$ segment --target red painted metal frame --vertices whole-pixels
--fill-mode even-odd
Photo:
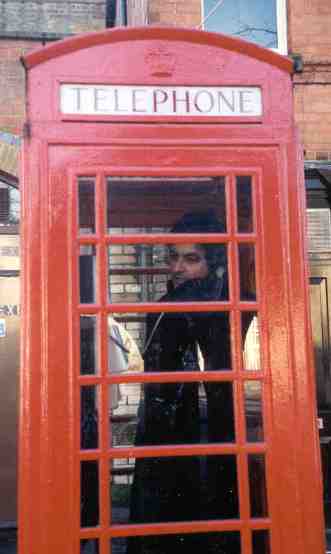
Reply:
[[[306,260],[303,225],[304,213],[303,188],[299,181],[298,142],[293,123],[289,61],[273,53],[234,39],[189,30],[148,28],[116,30],[69,39],[29,55],[24,59],[28,74],[28,115],[32,136],[25,139],[23,162],[23,310],[20,451],[20,554],[79,554],[79,538],[100,537],[100,554],[109,554],[109,537],[174,532],[202,532],[231,529],[242,529],[242,554],[252,554],[250,529],[271,529],[271,554],[322,554],[324,549],[319,448],[317,439],[314,378],[308,314]],[[185,304],[185,311],[218,310],[231,311],[233,371],[204,373],[198,380],[234,380],[236,400],[236,444],[125,448],[108,448],[107,391],[109,383],[192,381],[197,379],[194,373],[111,376],[107,373],[107,313],[159,312],[159,303],[109,305],[107,299],[106,249],[109,244],[165,242],[166,236],[105,236],[105,176],[227,176],[228,212],[233,214],[228,223],[228,233],[199,238],[199,242],[229,242],[230,300],[223,303]],[[249,83],[263,86],[265,115],[263,123],[227,125],[178,120],[170,125],[124,122],[117,124],[58,120],[56,84],[71,77],[81,82],[98,82],[98,71],[91,76],[102,47],[105,60],[119,44],[125,70],[118,74],[118,82],[129,83],[135,71],[141,74],[141,83],[157,84],[159,78],[147,75],[143,56],[146,47],[179,48],[190,69],[181,64],[172,75],[161,79],[163,84]],[[109,526],[109,462],[110,458],[225,453],[237,453],[238,459],[241,520]],[[79,529],[79,460],[100,459],[101,526],[94,529]],[[84,384],[101,387],[100,448],[94,451],[79,451],[79,390]],[[246,453],[267,452],[269,518],[250,520]],[[98,314],[100,324],[99,347],[102,373],[94,376],[79,376],[79,314]],[[253,379],[263,382],[265,443],[246,443],[243,404],[243,381]],[[260,313],[264,371],[241,371],[241,309]],[[79,305],[77,260],[80,244],[96,244],[99,275],[97,303],[91,306]],[[96,198],[97,226],[94,236],[77,236],[76,190],[77,176],[97,176]],[[253,175],[255,233],[242,235],[235,232],[234,175]],[[239,302],[238,261],[234,246],[239,242],[256,242],[257,302]],[[204,63],[212,52],[214,61],[225,60],[224,71],[209,75]],[[132,50],[142,61],[128,70],[124,63]],[[177,304],[162,304],[168,312],[183,308]],[[101,79],[112,81],[110,68]],[[172,242],[182,242],[183,237],[172,235]]]
[[[26,68],[30,69],[37,65],[60,56],[69,54],[79,50],[110,42],[118,43],[126,41],[130,42],[155,39],[160,40],[174,41],[179,40],[188,43],[220,47],[232,51],[239,52],[281,69],[290,73],[293,72],[293,61],[290,59],[275,53],[272,50],[263,48],[253,43],[250,43],[230,36],[207,32],[199,33],[193,30],[186,28],[172,28],[152,26],[153,27],[124,28],[120,28],[98,32],[85,34],[54,43],[24,56],[23,61]]]

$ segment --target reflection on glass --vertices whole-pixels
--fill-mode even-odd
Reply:
[[[253,231],[253,215],[252,198],[251,176],[238,176],[236,179],[237,207],[237,216],[238,220],[237,223],[238,232],[243,233],[249,233]]]
[[[109,293],[111,302],[140,302],[154,300],[158,298],[166,292],[166,286],[168,269],[165,263],[165,247],[158,245],[115,245],[109,247]]]
[[[241,317],[242,344],[243,362],[243,369],[248,370],[261,370],[260,338],[259,319],[257,312],[242,312]]]
[[[211,12],[211,16],[205,21],[204,30],[236,36],[258,44],[267,48],[278,48],[276,0],[270,0],[266,2],[263,0],[252,0],[248,3],[244,0],[235,0],[218,4],[218,0],[204,0],[204,10],[205,18]]]
[[[221,533],[202,533],[163,535],[153,535],[138,537],[123,537],[111,539],[111,550],[112,554],[134,554],[176,554],[180,552],[193,554],[201,552],[205,553],[226,554],[241,554],[240,533],[236,531],[228,531]]]
[[[98,407],[97,386],[85,386],[81,388],[81,449],[93,449],[98,448]]]
[[[236,457],[232,455],[214,456],[190,456],[112,460],[111,479],[112,523],[141,523],[239,518]]]
[[[269,531],[265,530],[254,530],[256,531],[252,531],[252,554],[270,554],[270,540]]]
[[[90,315],[84,315],[80,317],[80,370],[82,375],[93,374],[98,373],[98,364],[97,341],[97,321],[96,316]]]
[[[117,384],[112,385],[110,395],[116,402],[112,403],[111,417],[112,427],[112,447],[154,444],[183,444],[192,443],[235,442],[232,383],[225,382],[221,383],[184,383],[140,384],[135,383]]]
[[[110,461],[110,472],[111,478],[110,482],[111,504],[111,523],[115,524],[129,521],[130,499],[130,495],[132,490],[132,486],[135,466],[135,459],[130,458],[124,459],[114,459]]]
[[[184,214],[200,212],[203,206],[204,211],[214,211],[221,223],[218,232],[226,232],[225,185],[225,177],[186,177],[182,178],[160,177],[108,177],[108,233],[161,233],[168,232],[173,226]],[[200,232],[215,232],[207,227]]]
[[[81,461],[81,496],[80,494],[81,501],[81,527],[96,527],[99,523],[99,478],[98,461]]]
[[[95,178],[79,178],[78,185],[78,205],[79,223],[80,233],[84,234],[95,233]]]
[[[226,246],[222,244],[174,244],[170,245],[158,244],[147,245],[141,244],[137,245],[109,245],[109,302],[122,302],[175,301],[179,302],[228,300],[227,255]]]
[[[263,418],[262,405],[262,386],[260,381],[254,381],[253,380],[244,382],[244,401],[246,425],[246,438],[247,442],[262,442],[264,439]]]
[[[99,554],[99,541],[96,539],[85,539],[80,541],[80,554]]]
[[[239,252],[239,260],[240,282],[240,299],[243,300],[252,301],[256,300],[256,291],[255,268],[255,256],[254,245],[250,244],[240,244],[238,248]]]
[[[151,314],[137,313],[125,314],[114,314],[108,317],[108,365],[110,373],[118,373],[148,371],[177,371],[188,370],[195,371],[232,369],[231,358],[230,329],[229,313],[225,312],[184,312],[162,313]]]
[[[251,518],[268,517],[267,492],[266,487],[265,458],[263,454],[248,454],[249,487],[250,491],[250,502]]]
[[[96,303],[96,250],[95,246],[87,245],[80,246],[79,269],[80,293],[80,303]]]
[[[108,368],[110,373],[137,372],[143,371],[144,367],[144,362],[142,357],[142,353],[144,349],[146,324],[146,313],[115,313],[108,317]]]

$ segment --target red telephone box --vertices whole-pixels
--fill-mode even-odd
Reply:
[[[202,551],[223,554],[322,554],[324,548],[320,466],[316,416],[314,378],[308,316],[302,164],[292,111],[291,61],[252,44],[211,33],[169,28],[115,29],[65,40],[25,56],[28,94],[23,163],[23,328],[20,448],[20,554],[157,553]]]

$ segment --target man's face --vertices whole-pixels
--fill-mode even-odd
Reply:
[[[176,244],[169,247],[169,267],[173,284],[176,288],[187,280],[203,278],[207,277],[209,271],[203,248],[197,244]]]

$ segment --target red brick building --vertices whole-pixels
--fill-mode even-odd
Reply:
[[[24,117],[24,71],[19,58],[26,52],[50,42],[78,33],[103,29],[106,25],[107,13],[108,9],[108,24],[113,25],[115,23],[109,14],[113,5],[117,4],[117,22],[121,16],[120,9],[124,2],[108,2],[95,0],[94,2],[66,3],[61,1],[53,2],[18,3],[9,1],[0,3],[0,71],[1,81],[0,132],[19,136],[23,133]],[[299,72],[294,75],[295,105],[296,118],[305,151],[305,159],[311,161],[329,161],[331,154],[329,127],[330,111],[329,107],[330,95],[329,91],[331,66],[330,53],[330,37],[328,31],[331,19],[331,8],[328,0],[288,0],[286,7],[285,0],[277,0],[280,4],[276,31],[282,42],[278,49],[281,53],[296,57]],[[217,30],[218,20],[226,3],[213,0],[132,0],[127,2],[126,20],[129,25],[151,24],[170,25]],[[18,168],[13,167],[11,150],[4,145],[9,143],[2,139],[0,146],[0,171],[16,176]],[[249,32],[243,28],[234,35],[249,39]],[[220,4],[210,16],[207,11],[212,12],[216,4]]]

